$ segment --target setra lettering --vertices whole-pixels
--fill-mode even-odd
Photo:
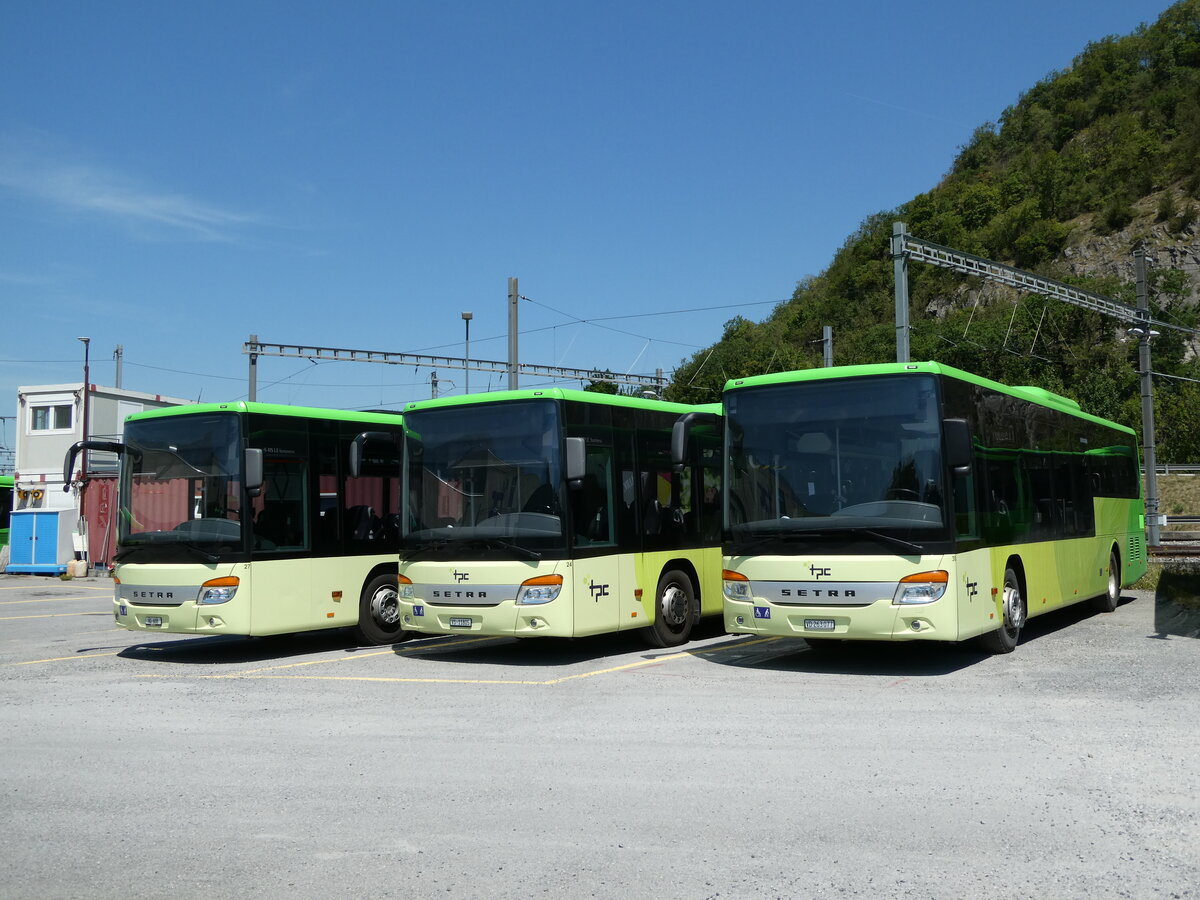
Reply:
[[[851,589],[830,589],[826,590],[818,589],[781,589],[780,594],[781,597],[787,597],[806,598],[810,597],[817,598],[821,597],[832,598],[836,597],[841,598],[850,598],[856,596],[856,591]]]

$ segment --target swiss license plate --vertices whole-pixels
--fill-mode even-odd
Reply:
[[[144,625],[148,627],[155,626],[162,626],[163,622],[161,616],[146,616],[144,619]]]
[[[468,617],[450,617],[449,622],[450,627],[459,628],[470,628],[472,625],[472,618]]]
[[[808,631],[834,631],[836,627],[836,622],[832,619],[804,619],[804,628]]]

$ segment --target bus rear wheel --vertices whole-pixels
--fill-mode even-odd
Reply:
[[[654,647],[672,647],[685,643],[688,639],[694,623],[692,610],[694,605],[695,591],[690,578],[683,571],[669,570],[660,577],[656,592],[655,618],[653,622],[644,632],[647,642]]]
[[[358,624],[355,628],[356,637],[363,643],[375,645],[394,643],[402,640],[407,636],[401,627],[397,575],[379,575],[368,583],[360,597]]]
[[[1026,607],[1019,580],[1014,570],[1010,567],[1005,569],[1003,599],[1003,623],[994,631],[980,636],[979,641],[982,648],[989,653],[1000,654],[1012,652],[1017,644],[1020,631],[1026,620]]]
[[[1112,612],[1116,610],[1119,604],[1121,583],[1120,572],[1120,563],[1117,552],[1113,550],[1110,555],[1106,592],[1092,599],[1091,604],[1092,608],[1099,612]]]

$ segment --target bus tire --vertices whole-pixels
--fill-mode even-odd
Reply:
[[[651,646],[662,648],[681,645],[688,640],[694,623],[693,612],[695,589],[688,575],[676,568],[663,573],[658,583],[655,598],[655,618],[651,625],[644,630],[644,636]]]
[[[359,620],[355,628],[355,635],[363,643],[373,645],[394,643],[405,639],[408,635],[402,630],[398,599],[398,582],[396,574],[382,574],[371,580],[362,591],[359,607]]]
[[[1106,592],[1091,599],[1091,606],[1095,611],[1108,613],[1116,610],[1119,604],[1121,588],[1120,563],[1116,549],[1110,551],[1109,567]]]
[[[1012,652],[1017,644],[1021,628],[1025,622],[1027,614],[1026,602],[1022,592],[1021,584],[1013,568],[1010,566],[1005,569],[1003,600],[1003,620],[999,628],[979,637],[979,644],[987,652],[994,654],[1002,654]]]

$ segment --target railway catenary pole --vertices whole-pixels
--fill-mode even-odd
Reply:
[[[1158,334],[1152,326],[1184,332],[1195,337],[1200,336],[1200,331],[1151,318],[1147,294],[1144,245],[1139,245],[1134,256],[1137,285],[1137,307],[1133,308],[1104,296],[1051,279],[915,237],[907,233],[905,222],[894,222],[891,242],[896,278],[897,361],[908,361],[908,285],[906,260],[909,256],[936,266],[979,277],[1032,293],[1059,300],[1116,318],[1128,326],[1127,333],[1139,338],[1139,371],[1141,386],[1144,467],[1146,471],[1146,499],[1147,539],[1150,546],[1158,545],[1160,537],[1159,499],[1157,494],[1155,441],[1150,340]]]
[[[1157,487],[1156,442],[1153,403],[1153,389],[1150,342],[1158,333],[1150,328],[1150,314],[1148,298],[1144,244],[1139,243],[1134,251],[1137,303],[1141,323],[1129,331],[1139,339],[1139,371],[1143,433],[1143,462],[1145,473],[1147,540],[1151,547],[1160,544],[1159,496]]]

